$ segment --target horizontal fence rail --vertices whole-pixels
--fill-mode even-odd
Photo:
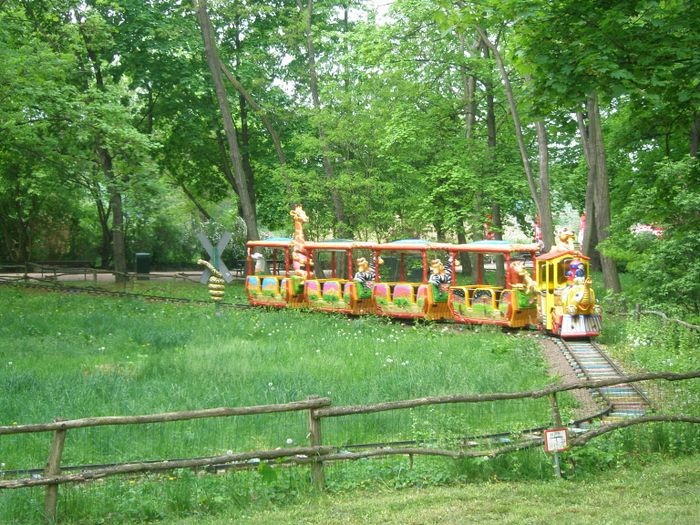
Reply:
[[[358,414],[364,414],[392,410],[412,408],[428,405],[459,403],[473,403],[493,401],[531,398],[535,399],[561,392],[580,389],[591,389],[612,386],[619,384],[662,379],[672,381],[691,379],[700,377],[700,370],[686,373],[673,373],[661,372],[641,374],[612,379],[580,381],[568,383],[561,385],[552,385],[539,390],[507,393],[464,395],[433,396],[400,401],[362,405],[322,408],[316,411],[318,417],[334,417]]]
[[[340,447],[322,444],[321,422],[323,418],[357,415],[392,410],[403,410],[422,406],[461,403],[473,403],[520,399],[549,397],[552,411],[552,425],[562,426],[556,397],[557,393],[580,389],[588,389],[653,380],[677,381],[700,378],[700,370],[683,373],[657,372],[599,380],[588,380],[548,386],[538,390],[502,393],[435,396],[406,400],[371,404],[331,407],[331,398],[311,396],[305,400],[281,404],[258,405],[247,407],[225,407],[145,415],[92,417],[38,424],[0,426],[0,436],[5,435],[54,432],[47,465],[42,475],[12,479],[0,479],[0,489],[14,489],[42,486],[46,487],[45,506],[46,517],[53,522],[56,518],[58,486],[62,484],[86,482],[117,475],[132,475],[186,468],[194,469],[206,467],[227,468],[254,468],[262,462],[272,462],[278,466],[309,465],[314,484],[319,490],[325,487],[323,463],[400,455],[440,456],[454,458],[489,457],[543,445],[543,436],[533,434],[523,434],[521,441],[497,446],[489,449],[469,450],[469,443],[461,443],[456,450],[414,446],[381,446],[359,452],[351,452]],[[75,473],[61,474],[61,459],[68,431],[81,428],[115,425],[136,425],[221,417],[244,416],[287,412],[308,410],[308,434],[310,446],[230,453],[224,455],[170,460],[133,462],[87,468]],[[649,422],[675,422],[700,423],[700,417],[681,415],[648,415],[613,423],[583,431],[569,440],[572,446],[582,446],[594,438],[618,429]]]
[[[0,435],[43,432],[113,425],[127,425],[170,422],[196,419],[289,412],[307,410],[327,406],[331,404],[330,398],[316,398],[282,404],[260,405],[248,407],[224,407],[198,410],[174,412],[135,416],[109,416],[57,421],[51,423],[26,425],[0,426]]]

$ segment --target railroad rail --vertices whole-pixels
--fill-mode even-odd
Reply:
[[[585,380],[598,380],[619,378],[625,375],[620,368],[601,348],[598,344],[589,339],[568,341],[556,338],[552,338],[569,363],[578,378]],[[591,390],[594,398],[608,405],[608,409],[602,419],[603,423],[615,423],[627,418],[641,417],[653,408],[648,396],[637,384],[622,384],[609,387],[604,387]]]

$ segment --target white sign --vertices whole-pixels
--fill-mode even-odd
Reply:
[[[544,447],[546,452],[556,452],[568,449],[568,430],[564,428],[545,430],[544,435]]]

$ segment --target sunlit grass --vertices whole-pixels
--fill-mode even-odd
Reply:
[[[480,393],[535,389],[548,383],[544,363],[533,338],[508,336],[494,329],[472,329],[442,325],[405,325],[374,318],[357,319],[300,311],[223,308],[219,317],[210,306],[145,302],[141,300],[32,292],[0,287],[0,388],[3,393],[0,425],[49,422],[58,417],[69,419],[92,416],[130,415],[225,406],[244,406],[300,400],[312,395],[330,397],[334,405],[361,404],[458,393]],[[63,464],[104,463],[197,456],[307,444],[306,412],[191,421],[157,425],[105,427],[68,431]],[[550,416],[546,400],[434,407],[323,420],[323,443],[341,445],[411,439],[430,440],[436,445],[461,436],[520,429],[549,423]],[[0,437],[0,462],[5,470],[44,467],[51,437],[50,433]],[[0,522],[16,519],[38,491],[0,492]],[[336,469],[340,478],[363,476],[353,469]]]

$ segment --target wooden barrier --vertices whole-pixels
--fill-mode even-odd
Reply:
[[[485,450],[452,450],[422,447],[379,447],[361,452],[348,452],[332,446],[322,444],[321,420],[325,417],[337,417],[454,403],[474,403],[504,400],[549,398],[552,411],[551,425],[562,426],[556,395],[569,390],[596,388],[650,380],[680,381],[700,377],[700,370],[680,374],[664,372],[640,374],[612,379],[579,381],[560,385],[553,385],[534,391],[468,395],[435,396],[375,404],[331,407],[331,399],[311,396],[305,400],[288,403],[245,407],[227,407],[146,415],[93,417],[39,424],[0,426],[0,436],[26,433],[53,432],[54,436],[43,476],[4,480],[0,480],[0,489],[14,489],[38,486],[46,486],[45,511],[47,519],[53,523],[57,515],[58,486],[67,483],[85,482],[116,475],[160,472],[182,468],[197,468],[217,465],[232,465],[243,468],[250,467],[249,460],[267,461],[274,460],[281,465],[310,465],[312,482],[319,491],[325,487],[323,464],[328,462],[397,455],[426,455],[456,458],[477,457],[488,457],[542,445],[544,439],[535,436],[522,441]],[[308,433],[310,446],[283,449],[251,451],[217,456],[150,462],[126,463],[89,469],[70,474],[61,474],[61,459],[68,431],[73,429],[114,425],[127,425],[181,421],[205,418],[226,417],[289,412],[308,410]],[[625,427],[650,422],[677,422],[700,423],[700,417],[680,415],[648,415],[602,426],[577,435],[571,439],[572,446],[580,446],[601,435]]]
[[[42,280],[46,274],[51,274],[54,280],[63,275],[83,274],[85,280],[87,280],[88,273],[92,275],[93,281],[97,281],[97,269],[94,268],[94,262],[90,261],[70,261],[57,260],[53,261],[49,261],[29,262],[28,265],[33,271],[41,274]]]
[[[679,319],[669,317],[666,313],[655,310],[643,310],[640,303],[636,303],[633,311],[621,311],[614,308],[605,311],[611,315],[624,316],[631,316],[636,322],[640,321],[642,315],[650,315],[658,317],[666,324],[671,323],[676,324],[690,330],[700,331],[700,325],[695,325]]]

